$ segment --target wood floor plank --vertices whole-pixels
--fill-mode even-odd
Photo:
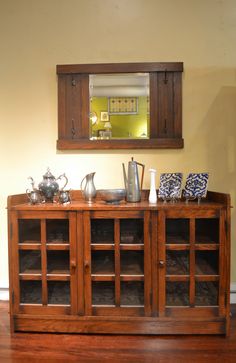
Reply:
[[[129,363],[197,363],[236,363],[236,305],[231,305],[232,316],[230,337],[218,336],[164,336],[100,335],[58,334],[18,333],[10,334],[9,313],[9,309],[8,302],[0,301],[0,363],[27,363],[36,362],[52,363],[57,362],[61,363],[65,362],[96,363],[116,363],[120,362]]]

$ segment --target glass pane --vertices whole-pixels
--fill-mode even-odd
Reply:
[[[52,219],[46,221],[47,242],[48,243],[69,243],[69,220],[67,219],[63,220],[59,219],[56,220]]]
[[[166,243],[169,244],[189,244],[189,219],[167,219],[166,222]]]
[[[168,281],[167,283],[166,281],[166,305],[169,306],[188,306],[189,304],[189,282],[172,282]]]
[[[189,274],[189,252],[187,251],[167,251],[166,254],[166,274],[169,275],[184,275]]]
[[[144,264],[143,251],[121,251],[121,275],[141,275],[141,277],[144,273]]]
[[[196,243],[219,243],[219,219],[196,219]]]
[[[52,274],[68,274],[70,273],[69,266],[69,251],[57,251],[49,250],[51,251],[47,251],[47,273]]]
[[[92,251],[92,274],[101,274],[106,275],[113,274],[115,273],[114,256],[114,251]]]
[[[135,281],[129,282],[131,281],[127,282],[121,282],[121,305],[124,306],[124,305],[129,306],[144,306],[144,283],[141,281]]]
[[[143,219],[121,219],[120,222],[120,243],[128,244],[131,243],[137,243],[135,244],[143,243]]]
[[[127,73],[125,74],[95,74],[89,76],[90,111],[90,140],[105,139],[138,139],[149,138],[150,119],[149,104],[149,73]]]
[[[115,305],[115,290],[114,283],[112,282],[98,282],[93,281],[92,284],[92,305]]]
[[[213,275],[218,275],[219,271],[219,252],[217,251],[196,251],[196,272],[194,272],[198,275],[200,274]]]
[[[91,243],[105,243],[114,244],[114,220],[112,219],[91,219]]]
[[[21,280],[20,283],[20,303],[37,304],[41,304],[42,302],[42,286],[41,281],[27,281]]]
[[[65,305],[70,305],[70,282],[68,281],[49,281],[47,282],[48,286],[48,304]]]
[[[196,293],[195,300],[195,305],[200,306],[217,306],[218,304],[218,282],[196,282],[196,288],[195,295]]]
[[[18,223],[19,229],[19,243],[40,243],[41,241],[41,235],[40,220],[36,219],[19,219]]]
[[[22,273],[26,274],[26,273],[30,274],[37,273],[41,273],[41,255],[40,251],[35,250],[31,251],[27,250],[20,250],[19,253],[19,261],[20,273]]]

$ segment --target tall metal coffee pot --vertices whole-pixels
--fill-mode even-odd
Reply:
[[[128,170],[126,175],[126,172],[124,163],[122,163],[123,169],[124,178],[124,182],[126,190],[126,198],[127,202],[140,202],[141,200],[141,191],[143,183],[144,171],[145,165],[135,161],[134,161],[132,157],[131,160],[128,164]],[[142,166],[141,183],[139,181],[138,166]]]

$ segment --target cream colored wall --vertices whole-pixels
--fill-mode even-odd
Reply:
[[[97,188],[118,187],[123,186],[121,163],[129,160],[131,156],[146,165],[144,187],[149,188],[149,175],[147,171],[149,167],[157,167],[158,173],[168,171],[182,171],[185,175],[191,171],[210,171],[209,189],[230,193],[232,197],[232,205],[236,206],[236,68],[236,0],[35,0],[0,0],[0,153],[1,157],[0,198],[0,287],[8,286],[7,259],[7,237],[6,202],[7,195],[24,192],[29,185],[27,178],[30,174],[39,183],[48,165],[56,176],[65,171],[70,181],[70,187],[79,189],[81,179],[87,172],[96,171],[95,181]],[[183,88],[183,130],[185,145],[184,150],[92,151],[60,152],[56,150],[57,128],[57,89],[56,64],[114,62],[138,62],[141,61],[184,61]],[[236,281],[236,210],[232,209],[232,281]]]

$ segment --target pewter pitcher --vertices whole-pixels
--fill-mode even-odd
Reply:
[[[127,171],[128,177],[126,174],[124,163],[122,163],[123,166],[124,182],[126,190],[126,198],[127,202],[140,202],[141,198],[141,191],[143,183],[144,171],[145,165],[142,164],[133,160],[133,158],[131,158],[131,160],[128,164],[128,173]],[[138,166],[141,166],[142,168],[141,183],[139,181]]]
[[[91,203],[93,203],[96,196],[96,189],[94,183],[94,178],[95,172],[88,174],[82,179],[80,187],[86,202]],[[83,189],[83,183],[85,180],[85,185]]]

